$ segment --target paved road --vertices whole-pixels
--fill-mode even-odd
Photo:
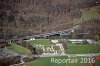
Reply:
[[[81,26],[77,25],[75,26],[74,26],[71,28],[65,30],[54,32],[47,33],[43,34],[38,34],[41,35],[51,35],[60,34],[68,32],[70,32],[75,29],[77,29]]]
[[[100,56],[100,53],[96,53],[84,54],[54,54],[50,53],[52,54],[49,53],[47,54],[43,54],[39,56],[42,57],[48,57],[61,56],[70,56],[68,57],[77,56],[87,56],[85,57],[90,56]]]

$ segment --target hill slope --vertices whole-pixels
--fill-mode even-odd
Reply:
[[[96,19],[100,19],[100,15],[100,13],[98,14],[97,11],[100,11],[99,4],[100,6],[100,1],[98,0],[3,0],[1,1],[0,2],[0,24],[1,22],[0,29],[1,33],[6,34],[13,34],[17,35],[33,33],[33,32],[36,33],[41,33],[55,31],[67,29],[79,23],[83,20],[87,20]],[[94,6],[97,6],[96,9]],[[91,9],[91,7],[94,7],[94,8]],[[98,16],[99,16],[98,18],[97,16]],[[93,9],[95,10],[92,10]]]

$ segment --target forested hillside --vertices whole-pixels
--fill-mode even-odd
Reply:
[[[0,33],[3,34],[8,34],[21,35],[26,34],[24,35],[31,33],[42,33],[56,31],[62,30],[70,28],[75,25],[79,23],[84,21],[88,21],[94,19],[99,20],[100,18],[100,0],[0,0]],[[95,16],[95,15],[98,17],[92,17],[90,16]]]

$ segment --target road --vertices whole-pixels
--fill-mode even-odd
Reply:
[[[42,57],[48,57],[61,56],[67,56],[71,57],[76,56],[87,56],[85,57],[90,56],[100,56],[100,53],[96,53],[84,54],[58,54],[46,53],[48,54],[43,54],[39,56]]]

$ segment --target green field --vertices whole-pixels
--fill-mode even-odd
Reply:
[[[76,63],[71,63],[73,64],[69,63],[61,63],[59,64],[55,63],[51,63],[51,58],[53,57],[41,57],[35,60],[30,62],[26,62],[25,65],[26,66],[34,66],[32,65],[37,66],[92,66],[92,64],[90,63],[78,63],[80,62]],[[96,49],[94,46],[90,45],[84,45],[80,44],[80,45],[70,43],[68,44],[67,45],[68,49],[66,53],[89,53],[96,52],[100,52],[100,50]],[[15,44],[11,44],[11,46],[7,47],[10,49],[16,52],[18,52],[24,54],[28,54],[31,52],[29,50],[19,45]],[[26,42],[32,45],[36,44],[39,45],[40,44],[45,45],[49,45],[49,39],[37,39],[32,41],[28,41]],[[60,59],[66,59],[69,57],[61,56],[59,57],[55,57],[53,58]],[[96,64],[96,66],[99,66],[100,64],[99,65],[100,61],[97,61]],[[82,57],[70,57],[73,58],[78,58],[78,59]],[[59,49],[57,46],[56,49]],[[99,44],[99,40],[97,43]]]
[[[80,12],[82,12],[81,18],[77,19],[73,19],[72,23],[73,22],[74,24],[78,24],[82,21],[80,20],[83,19],[83,21],[87,21],[93,19],[95,19],[100,20],[100,6],[97,6],[90,8],[87,10],[84,9]]]
[[[100,10],[100,6],[98,6],[90,8],[90,10],[83,11],[83,13],[82,17],[84,21],[91,20],[92,19],[96,19],[100,20],[100,12],[99,14]]]
[[[8,46],[9,49],[17,53],[19,53],[27,55],[31,53],[30,50],[19,45],[13,43],[12,42],[10,46]]]
[[[96,44],[100,46],[100,41],[97,41]]]
[[[59,59],[63,60],[61,59],[69,59],[69,58],[64,56],[61,56],[57,57],[43,57],[45,58],[42,57],[37,59],[37,60],[25,63],[25,66],[34,66],[32,65],[37,66],[92,66],[92,63],[81,63],[81,58],[90,58],[88,57],[70,57],[70,59],[77,59],[79,60],[75,63],[68,63],[62,62],[58,64],[59,63],[51,63],[51,58]]]
[[[40,57],[42,58],[38,58],[37,60],[25,63],[25,66],[34,66],[32,65],[37,66],[65,66],[65,64],[63,63],[59,64],[51,63],[51,58],[53,57]],[[68,57],[54,57],[60,59],[58,58],[63,59],[67,58]]]
[[[82,53],[80,54],[91,53],[96,53],[100,52],[100,50],[95,47],[92,45],[78,44],[80,45],[68,43],[67,45],[67,49],[64,51],[67,53],[74,54],[74,53],[78,54]],[[35,39],[37,40],[28,41],[26,42],[32,45],[36,44],[35,45],[37,44],[38,46],[39,44],[44,45],[49,45],[49,41],[50,43],[49,39]],[[54,48],[58,49],[60,48],[56,47]]]
[[[49,39],[37,39],[35,40],[31,40],[26,42],[32,45],[36,44],[34,45],[40,45],[38,44],[43,45],[48,45],[49,43]]]
[[[68,49],[67,47],[66,53],[72,53],[70,54],[76,53],[74,54],[84,53],[82,54],[89,53],[99,53],[100,51],[100,50],[95,47],[92,45],[81,45],[83,44],[78,45],[74,44],[68,44]]]
[[[96,66],[100,66],[100,60],[97,60],[96,62]]]

